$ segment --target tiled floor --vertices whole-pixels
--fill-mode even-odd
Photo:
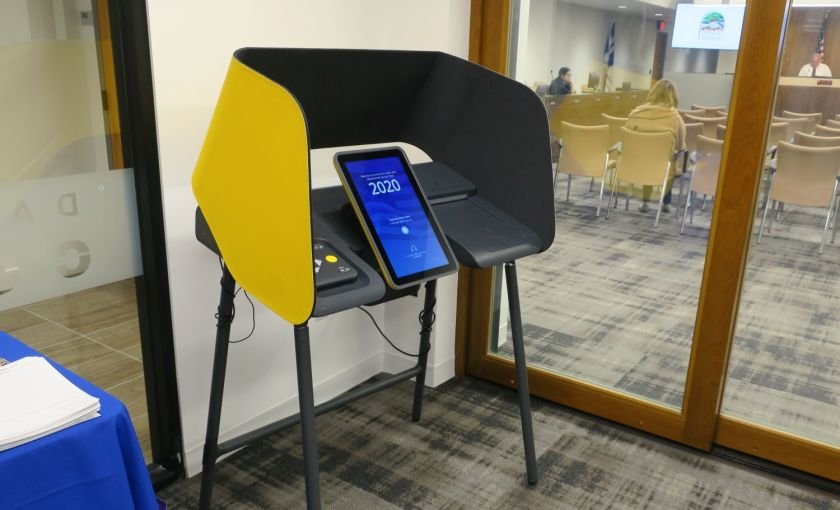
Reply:
[[[130,279],[79,292],[0,312],[0,329],[10,334],[121,400],[128,408],[147,461],[150,462],[150,438],[138,324],[134,280]]]

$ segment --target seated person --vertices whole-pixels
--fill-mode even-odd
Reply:
[[[558,74],[558,77],[553,80],[549,88],[549,95],[561,95],[574,94],[575,92],[571,80],[572,75],[569,67],[561,67]]]
[[[651,89],[645,102],[631,112],[625,125],[627,129],[642,132],[670,132],[674,139],[673,151],[685,149],[686,127],[677,109],[678,101],[678,94],[675,84],[668,80],[664,79],[658,81]],[[671,188],[675,172],[681,173],[682,169],[680,165],[674,164],[672,168],[672,173],[668,180],[662,208],[662,212],[670,212]],[[643,203],[639,211],[646,212],[650,210],[648,203],[653,190],[651,186],[645,186],[642,193]]]
[[[811,57],[811,61],[803,66],[802,67],[798,75],[800,77],[831,77],[832,75],[830,68],[826,64],[822,63],[822,59],[820,53],[814,53]]]

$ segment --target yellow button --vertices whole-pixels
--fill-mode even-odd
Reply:
[[[332,255],[327,255],[325,258],[326,261],[330,263],[335,263],[339,260],[338,259],[336,256]]]

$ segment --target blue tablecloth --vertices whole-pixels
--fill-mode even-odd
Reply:
[[[86,509],[152,510],[158,508],[150,479],[133,426],[125,406],[118,400],[50,360],[53,365],[70,381],[92,396],[99,398],[101,405],[101,416],[59,432],[6,451],[0,451],[0,509],[59,509],[63,510]],[[5,333],[0,332],[0,357],[11,362],[23,357],[41,355]]]

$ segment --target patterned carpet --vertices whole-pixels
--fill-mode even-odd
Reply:
[[[422,422],[415,424],[409,418],[413,384],[405,383],[318,418],[322,495],[325,508],[350,509],[593,509],[840,509],[838,496],[800,486],[683,447],[664,442],[534,399],[533,406],[537,452],[541,478],[537,487],[528,487],[524,479],[524,463],[515,392],[479,380],[451,381],[427,392]],[[214,509],[279,509],[304,508],[300,430],[296,427],[261,441],[221,462],[214,494]],[[196,509],[200,476],[173,485],[158,494],[174,509]]]
[[[588,180],[573,180],[571,204],[565,203],[565,179],[558,186],[556,241],[549,252],[522,260],[518,267],[528,362],[549,369],[675,407],[681,407],[707,243],[711,207],[696,212],[694,225],[687,225],[685,235],[680,236],[677,213],[665,214],[659,228],[653,229],[654,213],[638,212],[639,201],[631,201],[630,210],[625,212],[623,199],[609,220],[595,217],[596,194],[588,192]],[[840,446],[840,243],[827,246],[823,255],[817,255],[824,211],[789,207],[760,245],[752,246],[723,405],[723,413],[795,433]],[[509,340],[500,347],[500,354],[512,357]]]

